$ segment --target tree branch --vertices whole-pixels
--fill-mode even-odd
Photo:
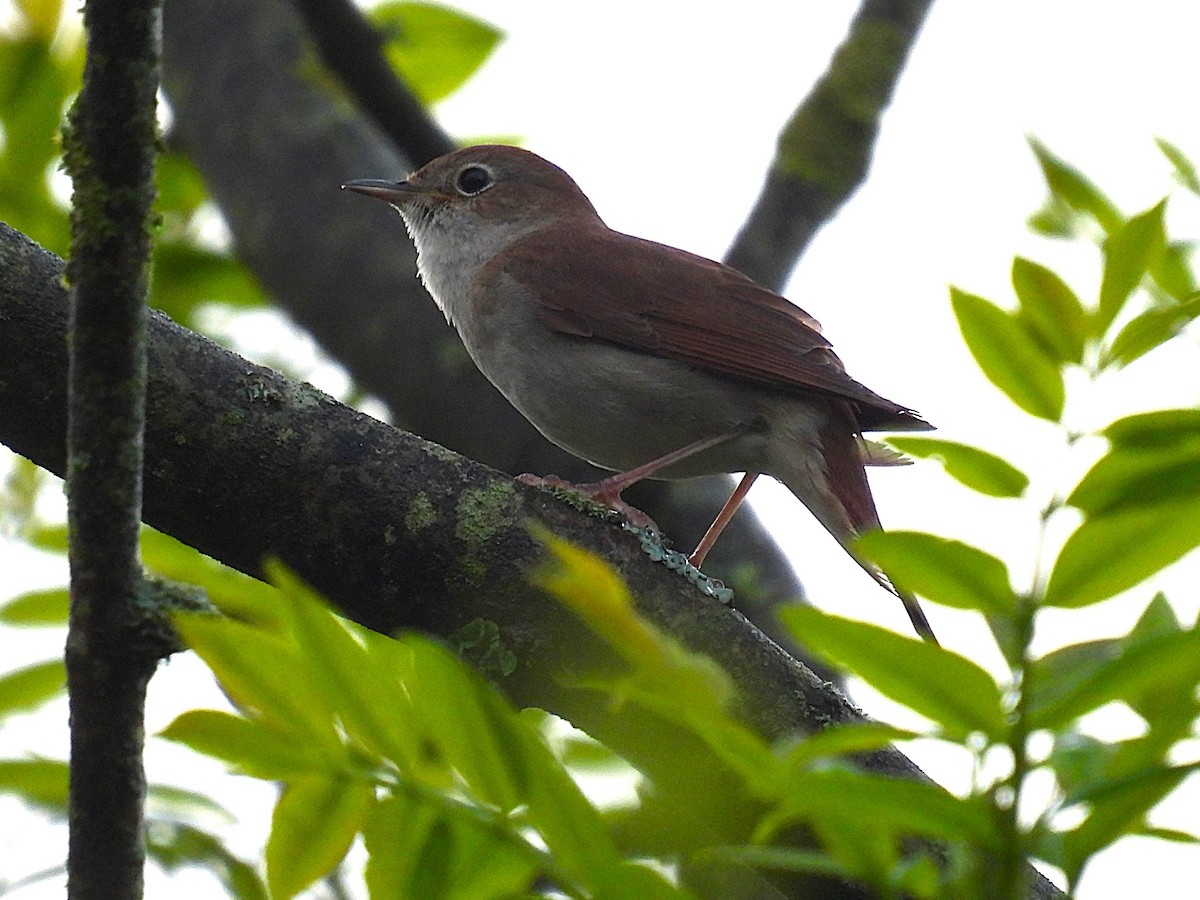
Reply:
[[[728,253],[726,262],[763,284],[781,290],[795,264],[818,229],[830,219],[865,179],[882,117],[932,0],[864,0],[829,67],[786,125],[780,137],[777,153],[755,206]]]
[[[150,323],[146,447],[145,517],[148,523],[237,568],[255,575],[265,554],[277,555],[354,620],[384,633],[414,627],[447,637],[479,617],[494,623],[519,666],[498,684],[518,705],[545,708],[578,725],[666,784],[713,800],[714,826],[745,821],[755,802],[732,789],[729,773],[714,758],[680,766],[683,735],[631,703],[615,708],[581,687],[588,672],[620,664],[615,655],[559,604],[529,585],[528,574],[546,559],[525,525],[531,520],[609,560],[626,578],[642,615],[690,648],[710,656],[730,675],[740,695],[733,707],[745,724],[769,740],[862,718],[842,694],[786,654],[736,611],[700,594],[689,582],[649,559],[632,535],[469,460],[343,406],[317,391],[243,359],[155,314]],[[5,226],[0,229],[0,441],[52,471],[62,472],[66,303],[58,282],[62,262]],[[863,757],[865,767],[899,777],[923,777],[910,760],[891,748]],[[1030,897],[1060,896],[1039,875]],[[850,888],[820,896],[863,896]]]
[[[421,102],[395,74],[382,51],[382,37],[355,5],[347,0],[293,0],[325,64],[335,73],[361,106],[396,147],[414,160],[418,167],[431,160],[454,150],[457,146],[430,115]]]
[[[72,898],[142,898],[144,862],[143,809],[146,782],[142,762],[145,691],[159,656],[145,653],[135,609],[141,576],[138,548],[140,521],[146,374],[146,310],[158,81],[158,4],[153,0],[89,0],[84,9],[87,53],[82,86],[64,134],[65,162],[73,181],[69,364],[67,478],[71,602],[66,654],[71,734],[69,813],[68,895]]]

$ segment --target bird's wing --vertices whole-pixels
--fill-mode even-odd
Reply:
[[[548,327],[565,334],[605,340],[723,374],[781,389],[834,395],[852,402],[862,430],[924,429],[930,427],[912,411],[887,400],[850,378],[814,319],[789,301],[723,264],[656,243],[623,235],[599,226],[535,232],[517,241],[503,257],[502,269],[524,285],[534,285],[539,319]],[[585,301],[575,286],[586,283],[597,302]]]

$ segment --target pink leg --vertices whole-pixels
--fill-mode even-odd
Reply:
[[[667,467],[737,436],[741,431],[734,431],[696,441],[684,447],[622,473],[615,474],[594,483],[572,484],[554,476],[541,477],[525,474],[517,477],[522,483],[534,486],[546,486],[567,488],[606,505],[623,513],[631,524],[637,527],[650,527],[658,530],[651,519],[644,513],[630,506],[621,499],[620,495],[625,489]]]
[[[697,568],[701,566],[708,553],[735,513],[740,506],[759,473],[747,471],[689,558],[689,563]]]

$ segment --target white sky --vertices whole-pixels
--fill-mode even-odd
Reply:
[[[893,400],[916,408],[940,428],[939,436],[979,445],[1009,457],[1035,478],[1031,502],[985,500],[953,485],[934,463],[872,473],[885,525],[933,531],[976,543],[1008,561],[1019,588],[1028,577],[1037,508],[1051,489],[1068,487],[1087,460],[1062,457],[1056,430],[1017,412],[978,374],[962,345],[947,302],[948,283],[1008,304],[1011,257],[1024,254],[1061,270],[1083,298],[1095,295],[1100,274],[1094,253],[1033,238],[1023,224],[1045,193],[1024,136],[1031,133],[1091,176],[1129,213],[1146,208],[1172,189],[1168,166],[1152,143],[1160,135],[1200,159],[1200,118],[1196,114],[1196,37],[1200,32],[1200,6],[1188,0],[1007,0],[938,0],[914,51],[883,129],[867,185],[810,247],[786,294],[818,319],[854,377]],[[590,6],[539,0],[503,4],[464,0],[456,4],[504,28],[509,37],[474,81],[440,108],[443,123],[458,137],[522,134],[526,146],[568,169],[614,228],[720,258],[757,195],[779,129],[824,67],[858,4],[844,0],[802,3],[750,0],[727,6],[621,0]],[[908,631],[900,606],[860,573],[786,490],[760,482],[751,497],[801,571],[812,600],[822,607]],[[1151,889],[1157,897],[1193,897],[1199,850],[1130,838],[1091,865],[1078,896],[1086,900],[1128,896]],[[1082,397],[1071,424],[1093,428],[1133,410],[1200,403],[1195,334],[1159,365],[1136,366],[1116,379],[1103,407]],[[1044,647],[1119,632],[1135,619],[1151,592],[1140,590],[1068,618],[1047,615]],[[995,669],[998,661],[973,616],[933,607],[930,617],[943,642]],[[1195,619],[1200,561],[1194,553],[1163,580],[1182,617]],[[1157,823],[1200,832],[1200,792],[1193,783],[1156,818]],[[1169,219],[1176,236],[1200,234],[1199,201],[1178,191]],[[930,748],[913,748],[913,755],[947,783],[961,787],[967,774]],[[855,695],[869,712],[896,719],[891,705],[861,691]],[[162,682],[177,685],[202,675],[174,662]],[[1097,720],[1098,732],[1114,737],[1128,721],[1116,714]],[[47,656],[28,644],[1,657]],[[17,561],[0,545],[0,573]],[[346,173],[387,177],[404,173]]]

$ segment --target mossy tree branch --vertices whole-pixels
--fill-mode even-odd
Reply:
[[[141,579],[138,545],[141,510],[146,371],[145,333],[159,57],[159,7],[156,0],[89,0],[84,10],[87,52],[82,89],[70,114],[64,137],[66,166],[73,180],[72,249],[67,274],[70,284],[68,424],[66,438],[71,610],[66,648],[71,734],[69,814],[68,895],[72,898],[141,898],[144,863],[143,809],[145,782],[142,760],[144,699],[158,655],[141,653],[134,606]]]

